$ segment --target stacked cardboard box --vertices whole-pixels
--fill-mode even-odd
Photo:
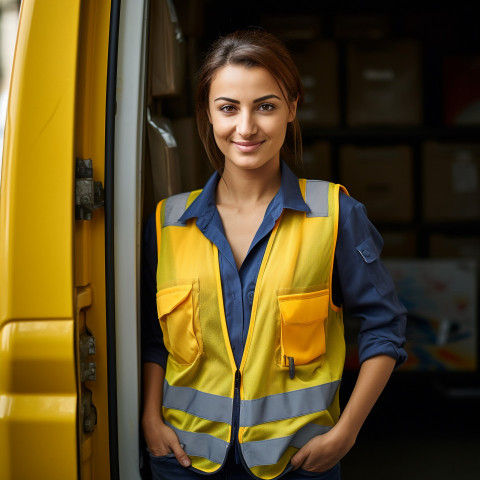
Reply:
[[[309,179],[315,179],[331,181],[332,180],[330,144],[327,142],[314,142],[313,144],[305,145],[303,149],[303,171],[299,174]]]
[[[152,181],[154,203],[181,191],[179,164],[177,144],[173,132],[171,122],[167,119],[156,115],[147,110],[147,132],[149,157],[151,166],[150,173]]]
[[[447,125],[480,125],[480,56],[467,56],[465,57],[446,57],[443,62],[444,122]]]
[[[423,214],[425,219],[430,221],[480,220],[480,144],[451,144],[432,142],[425,142],[423,149]]]
[[[346,146],[340,149],[340,180],[354,197],[366,205],[370,219],[378,221],[393,222],[411,221],[413,217],[413,191],[412,152],[410,147],[405,145],[398,146],[370,147]]]
[[[419,45],[412,41],[374,41],[350,43],[347,48],[347,124],[352,127],[365,126],[391,125],[396,126],[419,125],[422,120],[421,109],[422,105],[420,53]]]
[[[306,43],[301,51],[294,53],[293,57],[301,76],[304,88],[304,100],[303,105],[296,114],[302,127],[334,127],[339,125],[340,119],[338,83],[338,56],[336,44],[332,41],[316,41]]]
[[[160,96],[179,94],[183,88],[185,73],[185,64],[186,60],[184,38],[177,17],[174,7],[171,0],[158,0],[151,2],[151,20],[149,49],[150,55],[149,66],[150,94],[155,97]]]

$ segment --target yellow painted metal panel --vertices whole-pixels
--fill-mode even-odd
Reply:
[[[80,9],[80,0],[22,0],[15,57],[13,66],[5,136],[0,209],[0,304],[0,479],[73,479],[77,477],[77,381],[76,376],[73,274],[73,218],[77,61]]]
[[[0,331],[0,363],[2,371],[6,375],[0,375],[0,432],[2,460],[0,464],[1,479],[51,478],[76,478],[76,469],[72,467],[72,448],[76,443],[76,430],[72,427],[76,414],[77,401],[75,378],[72,363],[72,320],[39,321],[31,320],[7,322]],[[25,459],[25,452],[29,452],[28,462]],[[67,471],[72,477],[64,476]]]
[[[110,478],[108,414],[108,395],[107,347],[105,285],[105,236],[104,232],[105,220],[103,209],[94,210],[92,221],[75,221],[75,284],[77,288],[77,335],[87,331],[94,335],[96,340],[96,353],[92,358],[96,363],[96,381],[87,381],[79,388],[83,394],[86,388],[92,392],[92,402],[97,410],[97,425],[92,433],[85,433],[80,425],[81,479],[105,479]],[[110,1],[102,0],[82,0],[79,43],[76,133],[76,156],[80,158],[92,158],[94,181],[104,182],[106,90],[110,10]]]

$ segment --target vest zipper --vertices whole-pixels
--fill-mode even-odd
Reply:
[[[232,437],[231,442],[235,451],[235,455],[237,461],[239,453],[237,450],[238,441],[239,421],[240,399],[240,392],[241,374],[239,370],[236,370],[235,374],[234,391],[234,403],[232,423]]]
[[[289,357],[285,356],[285,361],[289,360],[288,361],[289,371],[289,378],[292,379],[294,378],[295,374],[295,370],[294,357]]]

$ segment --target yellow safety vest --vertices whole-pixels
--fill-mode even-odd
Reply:
[[[229,339],[225,317],[217,247],[197,228],[195,218],[182,223],[178,220],[201,191],[177,195],[160,202],[157,208],[158,265],[157,272],[157,309],[166,347],[169,353],[164,386],[163,411],[165,422],[174,429],[192,462],[192,467],[202,472],[213,473],[221,468],[232,441],[232,418],[234,410],[235,387],[239,389],[240,410],[238,439],[244,463],[254,476],[264,479],[276,478],[290,469],[290,458],[310,439],[331,429],[339,418],[338,390],[343,369],[345,352],[342,311],[332,303],[331,282],[338,223],[338,201],[340,186],[326,182],[300,179],[299,185],[311,213],[285,209],[272,231],[257,278],[248,335],[241,364],[237,371]]]

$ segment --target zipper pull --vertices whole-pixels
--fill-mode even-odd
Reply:
[[[294,357],[286,357],[288,358],[289,368],[289,375],[290,379],[293,379],[295,375],[295,370]]]
[[[239,370],[236,370],[235,375],[235,389],[239,389],[240,387],[241,375]]]

